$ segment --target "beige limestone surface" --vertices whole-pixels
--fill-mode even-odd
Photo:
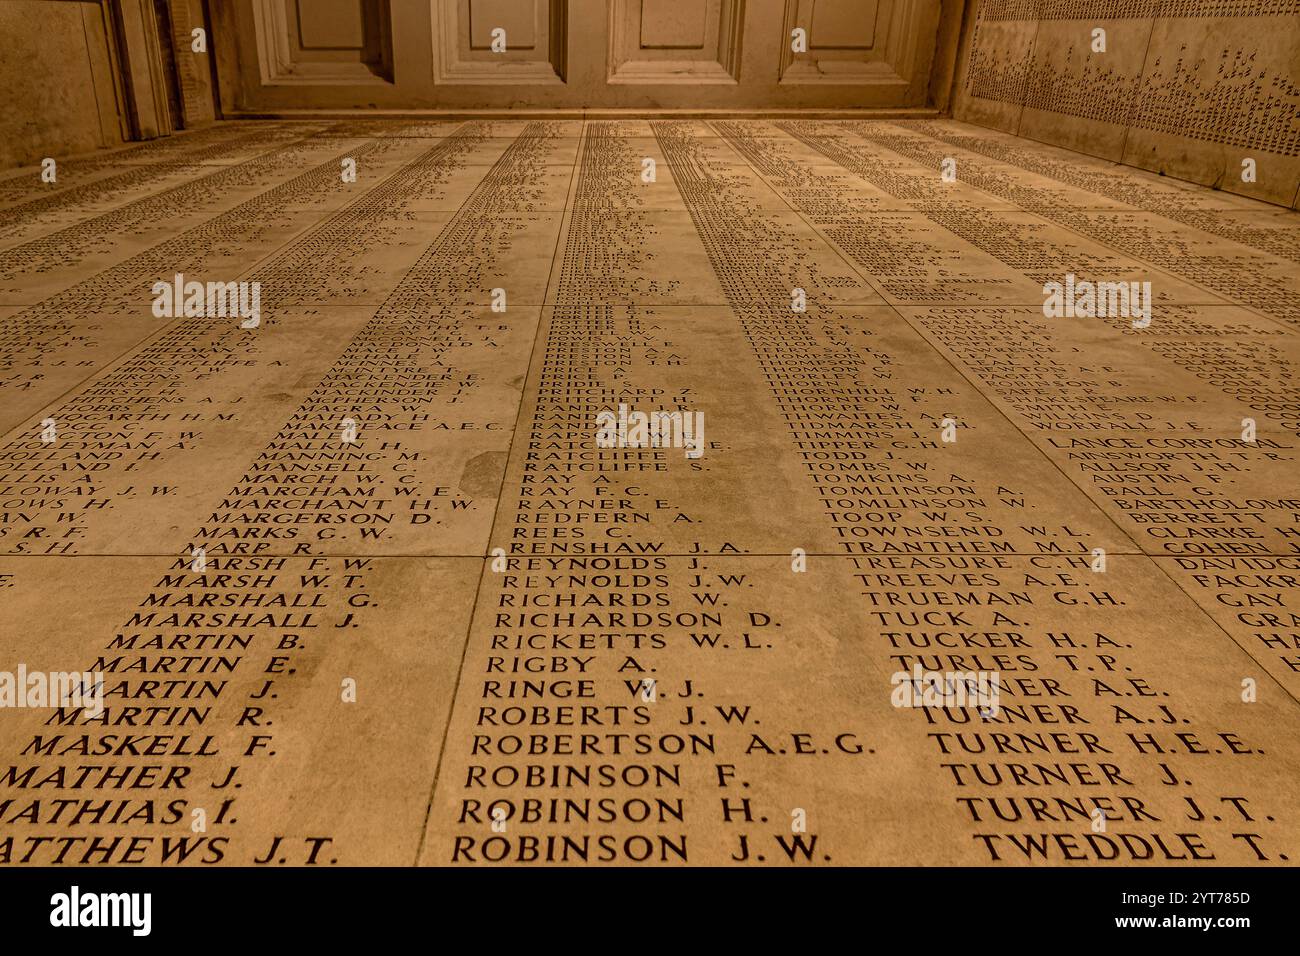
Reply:
[[[1300,429],[1300,220],[1293,212],[958,122],[750,120],[236,122],[98,156],[69,157],[57,185],[27,167],[0,179],[0,863],[14,865],[994,865],[1289,865],[1300,853],[1300,491],[1295,452]],[[1045,284],[1077,281],[1150,284],[1151,314],[1045,315]],[[257,283],[257,325],[201,301],[169,311],[156,301],[177,275],[203,283]],[[694,428],[656,444],[601,441],[600,414],[676,412]],[[6,677],[97,674],[104,700],[4,700]]]

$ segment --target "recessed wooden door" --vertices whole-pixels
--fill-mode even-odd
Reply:
[[[270,112],[306,109],[497,109],[515,108],[762,109],[924,106],[939,20],[940,0],[231,0],[213,6],[216,50],[224,104],[232,111]]]

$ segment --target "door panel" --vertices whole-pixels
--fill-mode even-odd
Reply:
[[[223,100],[235,113],[314,109],[507,109],[511,108],[774,109],[924,106],[939,19],[940,0],[228,0],[213,6],[216,53]],[[798,29],[807,39],[806,49],[792,50],[791,36]],[[504,31],[504,49],[494,48],[495,31]]]

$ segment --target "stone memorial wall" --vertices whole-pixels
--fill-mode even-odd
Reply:
[[[61,161],[55,184],[24,168],[0,180],[0,673],[89,675],[82,697],[0,709],[0,864],[196,866],[499,865],[1287,865],[1300,850],[1294,783],[1300,771],[1300,503],[1296,475],[1300,228],[1292,212],[962,122],[771,118],[570,120],[225,122],[117,152]],[[1010,84],[991,59],[980,84]]]

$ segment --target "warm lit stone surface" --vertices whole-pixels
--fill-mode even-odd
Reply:
[[[67,159],[57,186],[26,169],[0,180],[0,672],[103,671],[105,717],[49,707],[0,710],[0,861],[9,863],[466,864],[1285,864],[1300,851],[1293,787],[1300,766],[1300,494],[1294,447],[1300,426],[1297,214],[956,122],[694,120],[234,123],[115,153]],[[596,415],[618,407],[703,413],[702,449],[598,447]],[[1073,275],[1085,281],[1151,282],[1152,319],[1044,316],[1043,285]],[[203,282],[259,282],[260,324],[243,329],[239,316],[154,314],[153,287],[180,274]],[[892,676],[913,670],[993,674],[997,705],[894,706]]]

